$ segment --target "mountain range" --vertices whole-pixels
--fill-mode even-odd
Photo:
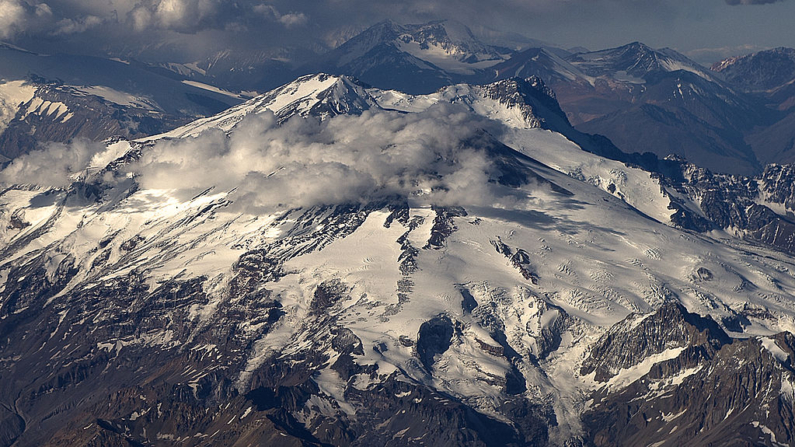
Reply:
[[[347,76],[309,75],[223,112],[154,137],[109,142],[79,165],[46,165],[49,176],[40,176],[35,152],[15,159],[3,172],[0,288],[0,360],[6,373],[0,387],[0,441],[5,445],[634,445],[787,445],[793,443],[793,392],[795,355],[791,210],[795,209],[790,168],[769,169],[757,179],[715,174],[681,160],[623,154],[606,140],[576,131],[541,78],[512,78],[484,85],[455,84],[425,96],[372,88]]]
[[[402,25],[389,21],[376,24],[329,51],[289,49],[248,53],[222,52],[209,60],[190,63],[141,63],[131,59],[124,63],[99,59],[33,55],[8,46],[3,48],[11,75],[3,74],[5,80],[52,86],[72,76],[66,87],[82,85],[81,101],[99,99],[86,107],[104,107],[102,116],[119,116],[115,121],[75,129],[74,123],[65,128],[32,122],[13,125],[4,140],[8,159],[38,141],[65,141],[78,135],[97,140],[116,134],[134,138],[166,131],[199,117],[208,116],[244,99],[255,91],[270,90],[297,77],[318,72],[352,76],[372,86],[415,94],[427,94],[456,83],[483,84],[507,78],[539,76],[553,91],[570,121],[582,132],[605,135],[624,152],[652,153],[662,158],[673,154],[714,172],[752,176],[760,174],[770,163],[792,163],[793,127],[792,50],[780,49],[727,60],[707,69],[671,49],[654,49],[637,42],[613,49],[590,51],[582,49],[567,50],[537,41],[493,38],[487,44],[462,24],[445,20],[418,25]],[[63,87],[60,92],[40,101],[54,104],[62,96],[78,101]],[[12,101],[29,97],[14,86],[3,96]],[[9,121],[19,107],[6,106],[2,122]],[[106,91],[123,92],[110,102],[111,94],[95,95]],[[118,85],[120,79],[136,79],[131,85]],[[166,85],[170,87],[154,93],[146,89]],[[41,115],[21,112],[29,121]],[[233,95],[212,85],[244,94]]]
[[[674,154],[714,171],[750,175],[759,173],[767,163],[786,163],[792,161],[785,149],[772,148],[756,142],[765,136],[750,137],[781,122],[782,116],[754,95],[747,93],[716,72],[701,66],[673,50],[668,49],[656,50],[637,42],[609,50],[572,53],[550,46],[520,50],[482,45],[468,30],[442,22],[407,27],[385,22],[372,27],[303,69],[309,72],[322,71],[353,76],[376,87],[422,94],[430,93],[445,85],[461,82],[480,84],[513,77],[539,76],[553,89],[570,120],[583,131],[607,136],[625,152],[651,152],[661,157]]]
[[[12,159],[44,142],[66,142],[76,138],[100,141],[112,137],[136,138],[163,132],[201,117],[211,115],[244,101],[239,95],[193,81],[176,79],[154,73],[149,68],[127,62],[86,56],[36,54],[8,45],[0,45],[0,162]]]

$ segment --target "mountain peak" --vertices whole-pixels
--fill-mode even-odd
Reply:
[[[784,47],[779,47],[773,49],[761,51],[742,56],[731,57],[716,63],[711,67],[712,71],[721,73],[726,80],[747,90],[770,90],[787,84],[795,79],[795,49]]]
[[[350,74],[380,88],[396,89],[409,93],[430,93],[442,87],[478,74],[503,61],[508,57],[505,50],[485,44],[476,38],[470,29],[461,23],[450,21],[437,21],[420,24],[399,25],[391,21],[384,21],[374,25],[341,45],[334,50],[304,68],[308,72],[323,71]]]
[[[342,114],[358,114],[377,104],[367,91],[367,85],[351,77],[344,75],[333,75],[325,73],[304,75],[291,82],[212,117],[199,120],[152,139],[167,138],[180,138],[188,136],[195,136],[211,128],[218,128],[228,132],[248,115],[272,112],[281,123],[294,116],[316,116],[322,119]]]
[[[627,74],[639,80],[644,79],[647,75],[655,73],[668,73],[682,70],[690,72],[710,81],[715,81],[714,77],[705,69],[685,56],[669,48],[657,49],[652,48],[640,42],[633,42],[624,46],[592,52],[575,54],[570,57],[569,61],[590,76],[596,76],[611,75],[618,72]]]
[[[654,49],[643,43],[638,41],[635,41],[618,48],[636,51],[645,53],[654,52]]]

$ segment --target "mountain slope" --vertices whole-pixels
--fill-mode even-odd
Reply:
[[[459,23],[448,21],[432,22],[420,25],[399,25],[391,21],[385,21],[371,27],[322,57],[319,61],[303,69],[309,72],[324,72],[353,76],[369,84],[386,89],[393,89],[416,94],[430,93],[442,87],[472,76],[506,59],[511,50],[486,45],[477,40],[469,29]]]
[[[4,170],[0,230],[0,360],[8,374],[0,384],[0,440],[18,445],[152,444],[365,445],[589,445],[630,441],[638,420],[622,421],[646,387],[672,392],[652,434],[673,442],[731,442],[754,436],[766,445],[793,442],[787,426],[792,377],[791,334],[795,310],[787,296],[795,287],[791,257],[739,239],[682,231],[669,225],[673,196],[665,193],[659,176],[585,151],[560,132],[572,131],[550,92],[540,81],[507,80],[487,86],[458,85],[424,97],[364,88],[349,79],[318,75],[302,79],[186,131],[135,142],[119,141],[65,172],[63,185],[26,185],[11,180],[33,171],[34,158],[24,158]],[[682,401],[707,402],[718,409],[750,407],[735,425],[707,424],[704,432],[676,431]],[[728,401],[689,381],[719,382],[739,378],[723,359],[737,359],[761,375],[751,388]],[[781,404],[763,417],[763,404]],[[602,421],[616,421],[608,433]]]
[[[132,138],[161,133],[202,116],[211,115],[240,102],[241,97],[214,91],[208,86],[186,83],[154,74],[139,67],[117,61],[88,57],[65,55],[39,55],[9,46],[0,46],[0,77],[4,80],[0,87],[0,154],[6,159],[13,158],[36,147],[37,143],[50,141],[65,142],[75,138],[86,138],[97,142],[113,136]]]
[[[739,57],[732,57],[716,63],[710,68],[714,71],[721,74],[726,81],[747,91],[758,92],[772,92],[790,84],[795,78],[795,49],[781,47],[770,50],[762,51]]]
[[[652,152],[662,157],[672,154],[684,157],[697,165],[721,172],[740,174],[754,174],[762,169],[756,154],[744,140],[745,135],[768,119],[765,110],[743,96],[735,92],[706,69],[670,49],[654,50],[638,42],[618,48],[572,55],[567,61],[589,77],[589,85],[579,82],[558,82],[551,85],[558,95],[562,106],[577,127],[586,132],[605,135],[626,152]]]
[[[650,154],[625,154],[605,138],[583,133],[572,126],[556,101],[554,93],[538,78],[504,80],[483,86],[457,85],[444,88],[433,94],[417,96],[365,87],[354,79],[321,74],[307,76],[211,118],[200,120],[168,133],[145,141],[198,135],[210,129],[220,129],[230,133],[246,116],[273,113],[278,122],[285,122],[293,116],[327,118],[343,114],[359,115],[367,110],[394,110],[406,113],[417,113],[442,104],[462,105],[472,113],[507,125],[511,131],[500,131],[499,140],[515,148],[525,147],[528,129],[546,129],[560,134],[577,145],[573,150],[544,151],[534,156],[540,161],[566,174],[588,182],[617,197],[659,222],[701,232],[718,229],[731,231],[734,235],[766,244],[788,253],[795,253],[795,247],[785,236],[795,229],[787,210],[792,196],[785,182],[790,178],[789,167],[768,166],[760,176],[750,177],[716,174],[676,158],[660,160]]]
[[[322,74],[304,76],[279,88],[208,118],[195,121],[156,138],[179,138],[187,136],[195,136],[209,129],[231,130],[248,115],[271,112],[282,122],[293,116],[315,116],[326,118],[342,114],[357,114],[372,107],[375,103],[363,84],[351,78]]]
[[[492,67],[498,80],[513,77],[526,78],[534,76],[541,78],[548,84],[555,84],[559,82],[584,83],[590,83],[591,79],[579,69],[549,49],[543,48],[530,48],[513,55],[506,61]]]
[[[777,48],[740,57],[730,58],[715,64],[711,69],[722,75],[730,83],[755,96],[774,112],[776,122],[769,126],[757,129],[747,136],[747,141],[761,159],[775,163],[791,163],[795,161],[792,149],[795,145],[795,131],[793,127],[795,120],[795,61],[795,50],[787,48]]]

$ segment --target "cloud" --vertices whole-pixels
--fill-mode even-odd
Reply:
[[[241,122],[229,136],[218,130],[209,131],[195,138],[161,142],[147,149],[139,161],[128,168],[143,189],[169,190],[180,199],[185,200],[210,187],[218,191],[235,191],[230,196],[238,209],[250,212],[266,212],[279,209],[365,202],[395,197],[402,197],[428,204],[445,205],[467,204],[492,206],[517,203],[516,191],[493,181],[500,172],[484,149],[471,142],[484,140],[475,136],[496,131],[495,124],[472,114],[460,106],[438,105],[416,115],[385,111],[370,111],[358,116],[339,116],[323,122],[313,119],[294,118],[279,127],[271,114],[252,116]]]
[[[8,184],[31,184],[48,187],[65,187],[69,185],[75,180],[75,176],[81,173],[88,167],[104,159],[108,148],[103,144],[81,139],[69,144],[57,143],[49,143],[40,149],[32,151],[13,160],[4,170],[0,171],[0,182]]]
[[[39,23],[48,19],[52,16],[52,11],[48,4],[44,3],[40,3],[32,5],[22,0],[0,0],[0,38],[12,38],[17,34],[25,32],[34,27]]]
[[[85,32],[87,30],[99,25],[103,22],[99,17],[93,16],[84,17],[73,19],[69,18],[61,19],[55,24],[56,28],[53,32],[54,35],[65,35]]]
[[[283,15],[279,18],[279,22],[289,28],[292,27],[305,25],[308,21],[308,17],[302,13],[291,13]]]
[[[725,0],[728,5],[754,5],[769,4],[779,2],[785,0]]]
[[[278,22],[288,28],[305,25],[308,21],[308,16],[303,13],[294,13],[282,14],[272,5],[263,3],[254,6],[253,11],[261,15],[267,19]]]
[[[233,2],[225,2],[221,0],[144,0],[134,6],[125,16],[125,20],[133,25],[134,30],[143,31],[151,28],[171,30],[187,33],[193,33],[199,30],[209,28],[223,28],[226,24],[225,18],[235,17],[239,14],[237,4]]]
[[[26,12],[25,10],[19,1],[11,0],[0,0],[0,36],[7,38],[12,35],[21,30],[24,25]]]

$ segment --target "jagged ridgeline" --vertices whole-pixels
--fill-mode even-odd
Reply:
[[[793,443],[795,279],[788,212],[793,206],[788,167],[771,167],[758,179],[714,175],[679,160],[623,154],[605,139],[574,131],[551,91],[539,78],[509,79],[484,86],[454,85],[425,96],[371,88],[348,77],[309,75],[220,114],[152,138],[93,146],[68,145],[72,158],[39,151],[18,158],[1,172],[0,236],[0,445],[330,445],[353,446],[388,445],[788,445]]]

